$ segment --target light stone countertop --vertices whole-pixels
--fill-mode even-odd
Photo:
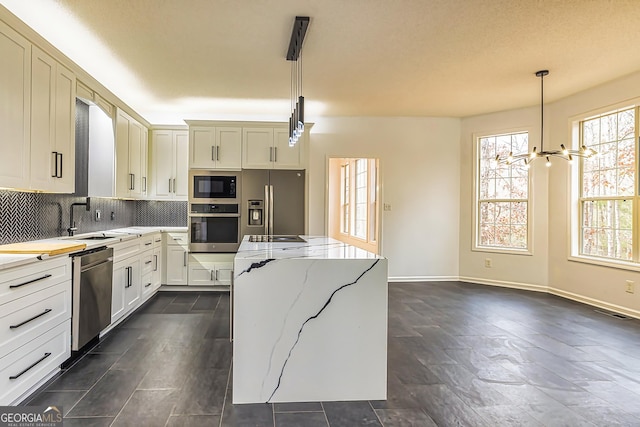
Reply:
[[[36,240],[36,242],[62,242],[84,243],[87,245],[85,250],[107,245],[107,246],[153,233],[158,232],[187,232],[187,227],[175,227],[159,226],[155,227],[149,226],[140,226],[84,233],[73,236],[74,237],[63,236],[55,238]],[[7,269],[24,265],[51,258],[64,257],[74,254],[78,251],[57,255],[52,257],[42,254],[0,254],[0,271]],[[101,240],[82,240],[83,237],[103,234],[113,238]]]

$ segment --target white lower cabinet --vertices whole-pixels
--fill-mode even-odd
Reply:
[[[233,258],[234,254],[190,254],[189,259],[188,284],[191,286],[230,286],[233,274]]]
[[[187,285],[187,278],[188,270],[187,266],[188,260],[188,246],[187,233],[164,233],[165,245],[165,259],[166,263],[163,284],[175,286],[180,286]]]
[[[51,259],[0,271],[0,405],[10,405],[17,404],[59,370],[61,364],[71,356],[71,259],[67,257],[57,257]]]
[[[38,337],[0,359],[0,405],[9,405],[18,403],[31,389],[58,370],[61,364],[71,356],[71,319],[69,318]]]
[[[113,245],[114,255],[112,293],[111,328],[128,312],[138,306],[141,300],[141,282],[140,255],[142,239],[139,238]]]

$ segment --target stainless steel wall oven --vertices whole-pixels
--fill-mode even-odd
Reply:
[[[189,252],[236,252],[241,241],[240,231],[241,223],[240,219],[241,189],[242,176],[240,171],[225,171],[192,169],[189,173],[189,231]]]
[[[190,203],[189,222],[189,248],[190,252],[236,252],[240,243],[240,219],[239,206],[237,203],[229,204],[200,204]]]

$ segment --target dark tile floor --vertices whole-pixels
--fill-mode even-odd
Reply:
[[[229,298],[226,294],[161,292],[103,340],[93,350],[34,395],[28,404],[63,405],[66,426],[300,426],[304,427],[405,426],[640,426],[640,321],[618,319],[595,312],[594,308],[545,294],[460,283],[405,283],[389,285],[388,401],[377,401],[239,405],[230,404],[231,348],[229,341]]]

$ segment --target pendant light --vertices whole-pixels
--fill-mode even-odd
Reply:
[[[294,146],[302,135],[304,131],[304,97],[302,94],[302,60],[301,51],[304,38],[311,18],[304,16],[297,16],[294,22],[289,47],[287,52],[286,59],[291,62],[291,79],[290,96],[292,112],[289,121],[289,145]]]
[[[595,150],[583,146],[578,150],[567,149],[564,144],[560,144],[560,150],[545,151],[543,143],[544,135],[544,85],[543,81],[545,76],[549,74],[549,70],[540,70],[534,74],[540,78],[541,90],[541,96],[540,143],[540,148],[539,152],[535,146],[531,152],[514,156],[511,151],[507,157],[496,156],[496,162],[509,164],[522,160],[527,168],[528,168],[533,161],[539,158],[546,158],[545,166],[551,167],[551,157],[559,157],[571,163],[574,156],[588,158],[598,154]]]

